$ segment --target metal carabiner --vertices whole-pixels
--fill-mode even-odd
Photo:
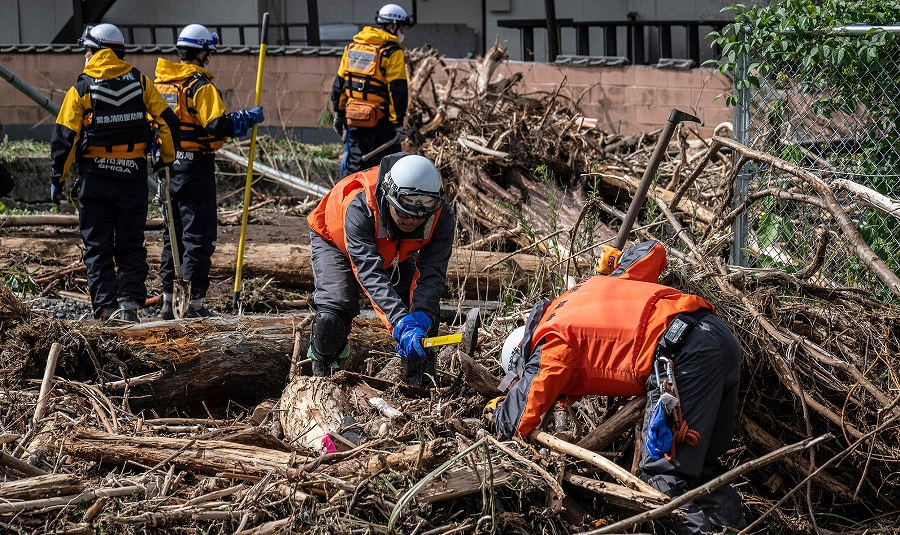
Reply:
[[[678,406],[678,398],[667,390],[660,379],[660,375],[659,368],[660,364],[664,365],[668,383],[673,392],[677,392],[674,382],[674,366],[672,361],[664,356],[658,355],[654,362],[654,371],[660,394],[659,402],[663,405],[666,413],[669,414]]]

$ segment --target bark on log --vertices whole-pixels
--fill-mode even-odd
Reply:
[[[390,453],[375,452],[367,457],[358,457],[327,466],[317,471],[337,478],[366,477],[376,474],[386,469],[398,471],[408,471],[431,470],[446,460],[457,451],[452,441],[444,439],[436,439],[429,442],[405,447]]]
[[[62,452],[78,458],[113,464],[123,464],[129,460],[153,466],[168,460],[179,469],[210,475],[225,473],[262,477],[272,470],[283,473],[290,467],[292,461],[303,463],[309,459],[289,453],[217,440],[194,440],[160,437],[133,437],[106,433],[92,430],[80,429],[70,438],[62,440]]]
[[[485,466],[479,465],[474,468],[467,466],[462,466],[450,470],[442,474],[440,478],[433,481],[416,494],[417,501],[421,503],[435,503],[461,497],[480,492],[491,482],[493,487],[503,486],[513,478],[513,474],[501,466],[493,465],[492,472],[489,476]]]
[[[542,262],[540,258],[530,255],[519,255],[483,273],[484,268],[496,262],[503,254],[457,248],[453,251],[447,273],[448,289],[462,288],[465,299],[495,299],[504,288],[525,288],[535,275]],[[249,243],[244,259],[243,276],[247,278],[266,276],[274,278],[276,282],[285,287],[306,290],[314,289],[309,246],[298,244]],[[0,245],[0,255],[27,250],[34,256],[49,260],[55,258],[61,265],[77,261],[82,257],[82,245],[80,239],[73,236],[69,239],[54,238],[34,238],[4,237]],[[237,252],[237,244],[219,243],[212,258],[211,276],[215,278],[228,278],[234,276],[234,264]],[[156,241],[147,241],[148,259],[152,270],[157,268],[163,243]],[[459,298],[459,294],[454,293],[452,297]]]
[[[602,496],[606,502],[618,507],[632,511],[648,511],[665,504],[667,500],[661,500],[656,496],[645,494],[624,486],[572,474],[567,472],[563,479],[569,483],[589,490]],[[677,518],[681,515],[677,511],[669,514],[673,518]]]
[[[83,491],[86,485],[82,477],[72,474],[47,474],[14,481],[0,483],[0,495],[5,500],[32,500],[61,495],[77,494]]]

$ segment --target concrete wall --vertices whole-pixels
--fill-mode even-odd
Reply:
[[[308,22],[307,1],[289,0],[142,0],[117,0],[103,21],[121,24],[187,24],[193,22],[212,24],[234,23],[257,24],[261,19],[261,13],[268,10],[272,24]],[[512,58],[522,58],[521,40],[517,30],[498,27],[497,22],[504,19],[545,18],[544,0],[391,0],[416,15],[420,24],[457,24],[466,26],[476,33],[479,54],[483,52],[483,42],[489,47],[498,38],[508,47]],[[587,21],[623,21],[631,12],[640,20],[672,20],[729,19],[731,14],[719,12],[723,7],[733,4],[732,0],[556,0],[556,17]],[[71,0],[0,0],[0,31],[0,43],[48,43],[73,13]],[[374,12],[388,0],[318,0],[319,20],[322,25],[354,24],[358,26],[373,23]],[[546,31],[539,29],[535,31],[535,54],[538,61],[546,60]],[[561,54],[575,54],[575,35],[572,29],[562,31]],[[599,55],[600,34],[598,29],[591,36]],[[684,58],[677,42],[672,55]],[[236,43],[236,36],[226,34],[222,37],[228,42]],[[765,2],[768,0],[749,0],[747,4]],[[258,40],[247,32],[249,43]],[[618,48],[624,49],[624,37]]]
[[[497,73],[508,76],[521,71],[528,90],[552,92],[566,79],[561,94],[578,102],[587,116],[600,119],[602,129],[611,132],[625,133],[654,130],[664,124],[672,106],[699,115],[704,122],[703,132],[708,133],[720,122],[731,119],[731,112],[721,99],[714,102],[714,97],[730,88],[730,81],[710,70],[669,71],[648,67],[562,67],[554,65],[511,61],[501,66]],[[262,99],[269,129],[283,127],[287,131],[316,128],[322,114],[329,106],[329,93],[340,58],[332,56],[271,56],[266,59]],[[81,54],[0,54],[0,63],[58,103],[81,71],[83,60]],[[45,139],[54,119],[6,82],[0,84],[0,121],[11,138]],[[210,66],[229,109],[245,108],[253,104],[257,56],[249,55],[218,55]],[[155,54],[133,54],[126,59],[150,77],[157,61]],[[471,64],[465,60],[446,60],[451,67],[466,68]]]

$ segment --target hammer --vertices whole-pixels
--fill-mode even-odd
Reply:
[[[427,348],[459,343],[461,351],[467,355],[471,355],[477,343],[478,330],[481,324],[480,315],[480,309],[476,307],[472,309],[468,312],[461,332],[449,335],[425,338],[422,341],[423,348]]]
[[[657,144],[635,193],[614,244],[615,249],[622,250],[635,221],[661,161],[677,125],[682,122],[687,121],[701,123],[699,118],[675,108],[672,108],[667,122],[658,140]]]

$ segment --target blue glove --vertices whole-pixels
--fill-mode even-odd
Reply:
[[[666,414],[662,403],[657,403],[648,426],[648,435],[646,441],[646,447],[649,457],[653,460],[659,460],[664,454],[668,453],[672,445],[673,435],[667,423]]]
[[[59,206],[63,195],[63,184],[52,180],[50,188],[50,194],[51,200],[55,205]]]
[[[428,315],[423,312],[414,312],[403,317],[394,328],[393,333],[393,337],[397,342],[396,351],[402,358],[423,359],[427,357],[427,353],[422,345],[422,339],[426,337],[426,333],[433,323]]]
[[[233,127],[231,137],[242,137],[246,136],[252,126],[264,121],[263,106],[258,106],[247,110],[239,110],[229,114]]]

